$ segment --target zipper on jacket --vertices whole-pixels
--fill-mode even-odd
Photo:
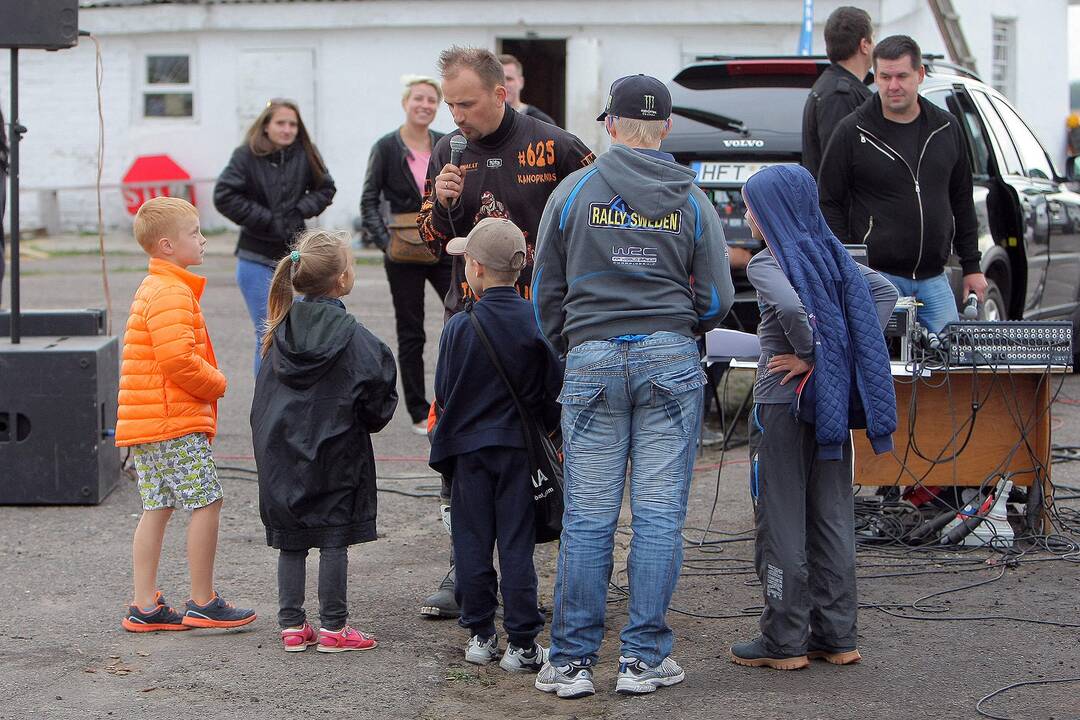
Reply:
[[[920,219],[919,248],[915,264],[912,271],[912,280],[916,279],[917,269],[922,259],[925,228],[924,210],[921,195],[921,189],[918,176],[926,149],[931,139],[938,133],[948,127],[948,122],[935,129],[928,135],[920,153],[916,169],[913,171],[910,165],[902,155],[886,143],[859,125],[855,127],[872,140],[879,142],[886,148],[896,154],[908,169],[913,181],[915,190]]]
[[[863,245],[867,244],[873,228],[873,217],[871,214],[869,217],[869,224],[868,229],[863,238],[862,241]]]

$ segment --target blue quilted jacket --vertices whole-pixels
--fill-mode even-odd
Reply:
[[[743,189],[745,199],[773,255],[803,303],[814,331],[814,371],[807,382],[812,386],[803,398],[813,395],[813,416],[821,460],[838,460],[852,427],[865,427],[873,449],[878,454],[892,450],[892,437],[897,423],[895,395],[887,348],[868,284],[852,258],[830,230],[819,209],[817,187],[811,175],[799,165],[778,165],[761,170],[748,180]]]

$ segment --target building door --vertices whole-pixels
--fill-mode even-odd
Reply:
[[[535,106],[552,117],[560,127],[566,127],[566,40],[502,38],[499,41],[499,52],[514,55],[522,63],[525,80],[522,101]]]
[[[238,59],[237,82],[237,116],[240,137],[273,98],[285,98],[295,101],[300,109],[304,124],[310,136],[316,137],[317,115],[315,86],[314,51],[309,48],[292,49],[255,49],[240,51]]]

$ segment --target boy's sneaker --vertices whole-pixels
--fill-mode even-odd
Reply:
[[[512,644],[508,645],[507,649],[500,662],[500,667],[509,672],[521,673],[530,672],[534,673],[539,671],[548,659],[549,651],[535,642],[527,651]]]
[[[345,625],[340,631],[331,631],[320,627],[317,651],[321,652],[332,653],[357,650],[369,650],[374,648],[378,645],[377,638]]]
[[[822,659],[831,664],[838,665],[844,665],[853,664],[860,661],[862,658],[857,648],[841,649],[829,647],[823,644],[816,642],[811,638],[807,655],[808,659]]]
[[[190,599],[186,603],[186,611],[182,619],[183,624],[190,627],[207,628],[233,628],[249,624],[256,619],[255,611],[251,609],[236,608],[232,604],[227,602],[215,592],[213,599],[205,605],[200,606]]]
[[[319,644],[319,638],[310,624],[306,622],[300,628],[286,628],[281,631],[281,636],[285,652],[302,652],[306,650],[308,646]]]
[[[498,639],[497,635],[493,635],[487,638],[482,638],[478,635],[473,635],[470,639],[466,647],[464,655],[466,662],[479,665],[485,665],[493,661],[499,657]]]
[[[620,656],[620,665],[616,689],[619,694],[643,694],[655,692],[658,687],[669,686],[682,682],[685,678],[685,674],[681,667],[669,656],[653,669],[637,658]]]
[[[780,670],[799,670],[809,666],[809,660],[806,654],[796,656],[771,653],[766,650],[763,638],[759,636],[751,641],[732,645],[730,650],[732,662],[749,667],[768,667]]]
[[[537,675],[534,685],[539,690],[550,693],[555,692],[559,698],[570,699],[585,697],[594,694],[595,690],[592,679],[592,672],[589,665],[574,663],[557,667],[546,661]]]
[[[155,597],[155,608],[150,612],[146,612],[134,605],[129,605],[126,616],[122,619],[122,627],[130,632],[183,631],[191,629],[183,623],[181,614],[168,605],[159,590]]]

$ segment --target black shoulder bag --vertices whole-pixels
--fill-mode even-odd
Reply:
[[[530,473],[533,491],[536,543],[545,543],[558,540],[561,534],[564,505],[563,490],[563,469],[560,449],[556,444],[561,445],[561,433],[555,442],[545,433],[540,423],[528,413],[505,372],[504,368],[473,310],[470,305],[466,311],[496,370],[502,379],[515,404],[521,420],[527,452],[530,459]]]

